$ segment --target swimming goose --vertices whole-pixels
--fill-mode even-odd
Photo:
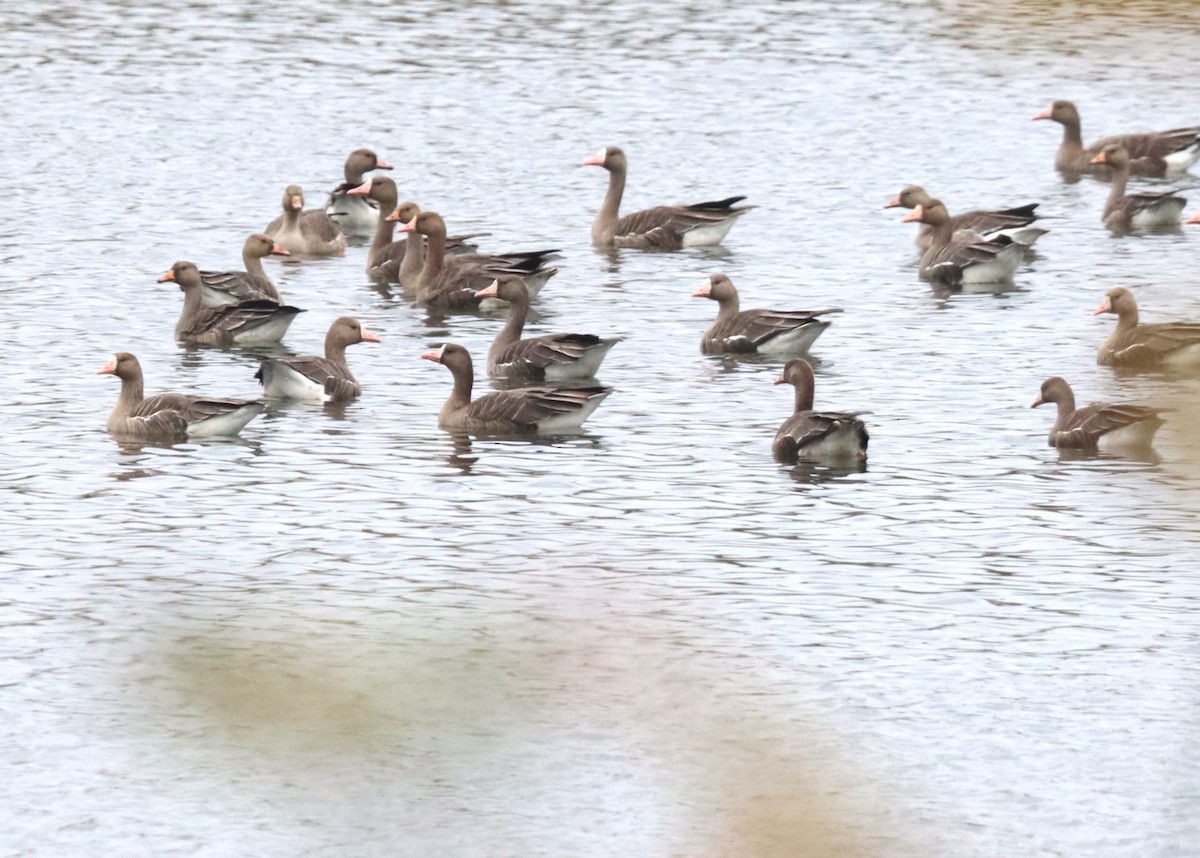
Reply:
[[[1125,194],[1130,172],[1129,168],[1130,162],[1129,153],[1121,143],[1109,143],[1091,161],[1095,164],[1103,164],[1112,167],[1112,185],[1102,215],[1102,222],[1114,232],[1122,233],[1139,230],[1179,226],[1181,213],[1186,204],[1186,199],[1174,195],[1174,191],[1149,191],[1130,194]]]
[[[361,394],[361,387],[349,369],[345,353],[347,346],[363,342],[380,343],[381,339],[352,317],[340,317],[332,323],[325,338],[324,357],[306,356],[271,358],[264,360],[254,378],[261,381],[266,397],[312,401],[347,402]]]
[[[1047,437],[1049,446],[1063,448],[1101,450],[1149,446],[1155,433],[1166,421],[1158,415],[1171,410],[1130,403],[1116,404],[1097,402],[1076,410],[1073,392],[1065,380],[1060,377],[1052,377],[1042,384],[1040,393],[1031,404],[1032,409],[1050,401],[1057,404],[1057,418]]]
[[[578,430],[584,421],[614,389],[601,386],[553,388],[532,387],[492,392],[472,401],[473,367],[470,355],[461,345],[447,343],[437,349],[422,353],[421,358],[442,364],[451,370],[454,380],[453,392],[439,412],[439,427],[476,434],[499,434],[560,433]]]
[[[601,166],[609,172],[609,182],[606,196],[592,227],[593,244],[603,248],[624,247],[641,249],[674,250],[686,247],[715,245],[722,241],[737,219],[756,206],[736,206],[745,196],[735,196],[723,200],[687,205],[658,206],[620,217],[619,210],[626,179],[627,163],[625,154],[619,147],[609,146],[582,162],[581,166]]]
[[[158,282],[176,282],[184,294],[184,305],[174,334],[178,341],[193,345],[232,346],[256,346],[277,344],[301,309],[265,300],[254,300],[207,308],[202,307],[202,283],[199,272],[193,262],[179,261],[158,278]]]
[[[1052,120],[1063,125],[1063,138],[1056,155],[1055,166],[1061,171],[1073,174],[1095,173],[1107,177],[1109,170],[1093,159],[1110,143],[1122,143],[1130,154],[1130,174],[1139,176],[1162,177],[1168,174],[1186,171],[1200,158],[1200,125],[1161,132],[1143,132],[1107,137],[1093,143],[1085,148],[1082,142],[1079,113],[1074,104],[1066,100],[1055,100],[1050,107],[1034,116],[1033,120]]]
[[[736,289],[728,277],[720,272],[708,277],[692,295],[718,301],[718,313],[713,323],[701,337],[701,349],[704,354],[747,353],[774,354],[804,354],[831,322],[817,317],[825,314],[841,312],[841,308],[829,308],[807,311],[783,311],[764,309],[739,310],[739,297]]]
[[[249,236],[244,243],[242,253],[244,271],[200,271],[202,286],[203,306],[212,307],[233,304],[247,300],[267,300],[282,302],[277,289],[265,272],[261,260],[269,255],[289,255],[288,251],[279,246],[268,236],[256,233]]]
[[[395,222],[390,216],[397,206],[398,192],[393,180],[386,176],[374,176],[364,182],[344,191],[348,199],[365,199],[370,201],[375,222],[374,236],[367,254],[366,270],[369,276],[378,279],[395,280],[402,260],[405,254],[405,241],[393,241]]]
[[[378,217],[378,208],[372,199],[348,195],[349,191],[362,185],[364,173],[376,170],[392,170],[392,165],[380,160],[372,150],[360,147],[349,154],[344,165],[344,182],[331,191],[325,212],[339,227],[344,233],[354,235],[370,235],[376,228]]]
[[[772,445],[772,452],[777,461],[790,464],[799,460],[824,459],[866,459],[869,435],[859,415],[867,412],[841,413],[812,410],[814,397],[814,375],[811,365],[807,361],[798,358],[787,361],[781,375],[773,384],[792,384],[795,389],[794,413],[783,423],[777,432]]]
[[[1001,210],[972,210],[950,217],[951,232],[955,232],[961,229],[970,229],[989,239],[1001,234],[1007,236],[1015,242],[1030,247],[1048,230],[1030,225],[1039,217],[1035,211],[1039,204],[1034,203]],[[884,208],[901,207],[913,209],[919,204],[928,205],[933,200],[922,187],[913,185],[905,188],[895,197],[885,204]],[[930,245],[932,228],[927,224],[921,224],[916,239],[917,245],[924,250]]]
[[[281,202],[283,213],[268,225],[264,233],[289,252],[316,256],[343,255],[346,245],[346,236],[335,222],[322,210],[303,211],[304,198],[302,189],[296,185],[288,185]]]
[[[557,272],[557,268],[547,268],[545,262],[556,258],[557,250],[547,250],[494,255],[468,254],[446,255],[446,228],[442,217],[435,212],[424,211],[399,228],[399,232],[417,232],[427,238],[424,263],[416,284],[417,301],[425,306],[455,309],[477,309],[481,304],[475,293],[485,288],[498,276],[509,273],[523,276],[531,297],[537,294],[547,280]]]
[[[931,245],[923,252],[918,270],[922,278],[954,288],[972,284],[1006,282],[1011,280],[1023,256],[1022,246],[1003,235],[988,239],[969,230],[953,231],[948,213],[939,200],[933,200],[926,204],[918,204],[901,222],[920,222],[931,226]]]
[[[117,352],[96,374],[112,374],[121,380],[121,390],[117,403],[110,413],[105,427],[112,434],[164,441],[182,440],[188,437],[216,437],[237,435],[246,424],[261,412],[264,406],[261,401],[202,397],[171,393],[144,398],[144,382],[140,364],[135,356],[126,352]]]
[[[476,294],[477,298],[497,298],[510,304],[509,319],[496,337],[488,352],[487,369],[490,375],[509,378],[559,382],[593,378],[607,352],[624,337],[601,338],[594,335],[561,333],[523,339],[521,337],[529,309],[529,295],[523,279],[516,275],[502,275]]]
[[[1108,313],[1118,315],[1117,327],[1104,341],[1098,349],[1097,362],[1102,365],[1134,368],[1200,366],[1200,323],[1180,322],[1139,324],[1139,313],[1135,296],[1125,288],[1115,288],[1108,291],[1093,315]]]

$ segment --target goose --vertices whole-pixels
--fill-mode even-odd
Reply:
[[[612,391],[611,387],[596,386],[555,388],[531,387],[492,392],[472,401],[473,373],[472,359],[466,349],[456,343],[446,343],[438,348],[421,354],[422,359],[440,363],[450,369],[454,379],[453,391],[439,413],[439,426],[444,429],[479,435],[498,435],[544,433],[554,434],[576,431],[587,418]]]
[[[940,201],[933,200],[926,204],[918,204],[901,222],[920,222],[931,226],[931,244],[923,253],[920,261],[919,272],[922,278],[953,288],[960,288],[965,285],[1010,281],[1023,257],[1022,246],[1004,236],[988,239],[966,229],[953,233],[948,213]]]
[[[233,346],[256,346],[277,344],[301,309],[267,300],[254,300],[207,308],[202,307],[202,283],[199,271],[192,262],[179,261],[158,278],[158,282],[176,282],[184,294],[184,305],[175,329],[175,339],[190,345]]]
[[[176,441],[187,438],[224,437],[237,435],[245,425],[263,410],[264,404],[257,400],[212,398],[170,393],[145,398],[143,374],[138,359],[129,352],[117,352],[98,370],[96,374],[112,374],[121,380],[121,393],[107,420],[106,429],[113,434],[149,440]]]
[[[775,384],[791,384],[795,389],[794,413],[786,419],[777,432],[772,445],[772,451],[776,461],[792,464],[800,460],[820,459],[825,460],[866,460],[869,435],[860,415],[867,412],[840,413],[813,410],[814,392],[814,375],[811,365],[802,358],[788,360]]]
[[[375,230],[378,217],[377,207],[372,199],[348,195],[349,191],[362,185],[365,173],[375,170],[392,170],[392,165],[382,161],[371,149],[359,148],[350,153],[344,164],[344,182],[331,191],[324,211],[347,235],[370,235]]]
[[[1154,435],[1166,420],[1158,415],[1172,410],[1131,403],[1117,404],[1098,402],[1076,409],[1074,395],[1068,383],[1060,377],[1052,377],[1043,382],[1040,392],[1031,404],[1032,409],[1050,401],[1057,404],[1057,416],[1048,436],[1048,444],[1053,447],[1104,451],[1130,447],[1148,447]]]
[[[1176,322],[1149,324],[1139,324],[1139,313],[1136,299],[1128,289],[1118,287],[1108,291],[1092,315],[1115,314],[1118,319],[1116,328],[1099,347],[1096,361],[1102,365],[1134,368],[1200,366],[1200,323]]]
[[[1116,233],[1167,227],[1177,227],[1180,223],[1181,213],[1186,204],[1186,199],[1174,195],[1174,191],[1142,192],[1131,194],[1125,193],[1130,173],[1129,167],[1130,163],[1129,153],[1121,143],[1109,143],[1091,161],[1095,164],[1103,164],[1112,167],[1112,185],[1102,215],[1102,222]]]
[[[1056,155],[1055,165],[1060,171],[1073,174],[1108,174],[1108,169],[1093,159],[1110,143],[1122,143],[1130,154],[1130,171],[1132,175],[1158,177],[1186,171],[1200,158],[1200,125],[1161,132],[1143,132],[1107,137],[1093,143],[1085,148],[1082,142],[1079,113],[1075,105],[1068,100],[1056,100],[1046,109],[1034,116],[1033,120],[1050,120],[1063,125],[1063,138]]]
[[[306,356],[264,359],[255,376],[262,384],[266,397],[274,399],[296,399],[310,401],[348,402],[361,394],[361,387],[348,367],[345,351],[348,346],[363,342],[380,343],[381,339],[352,317],[340,317],[332,323],[325,338],[324,357]]]
[[[973,230],[987,238],[1005,235],[1018,244],[1031,246],[1049,230],[1030,225],[1039,217],[1035,212],[1039,204],[1033,203],[1022,206],[999,210],[972,210],[950,217],[951,232],[956,232],[961,229]],[[914,185],[905,188],[895,197],[885,204],[884,208],[902,207],[913,210],[918,204],[929,205],[933,200],[922,187]],[[932,228],[927,224],[921,224],[916,240],[917,245],[924,250],[930,245]]]
[[[242,253],[245,271],[200,271],[202,286],[202,306],[215,307],[247,300],[267,300],[281,302],[280,294],[263,269],[262,259],[270,255],[288,256],[289,252],[278,245],[268,236],[257,233],[249,236],[244,243]]]
[[[313,256],[343,255],[346,245],[346,236],[335,222],[322,210],[303,211],[304,198],[302,189],[296,185],[288,185],[281,202],[283,214],[271,222],[263,232],[291,253]]]
[[[592,226],[593,244],[602,248],[626,248],[668,250],[720,244],[737,219],[756,206],[736,206],[745,196],[736,196],[721,200],[688,205],[659,206],[620,217],[619,210],[626,179],[627,163],[625,154],[618,146],[608,146],[582,162],[581,166],[600,166],[609,172],[608,191]]]
[[[487,370],[491,376],[554,382],[582,380],[593,378],[608,351],[625,337],[602,338],[589,334],[560,333],[525,339],[521,338],[529,307],[529,295],[523,279],[516,275],[502,275],[476,294],[477,298],[497,298],[510,304],[509,319],[496,337],[488,353]]]
[[[739,310],[739,299],[737,291],[730,279],[722,273],[716,273],[707,278],[691,296],[713,299],[718,303],[717,317],[701,338],[701,351],[706,354],[801,354],[806,352],[812,344],[829,325],[830,321],[818,318],[826,314],[841,312],[841,308],[828,308],[806,311],[783,311],[764,309]]]

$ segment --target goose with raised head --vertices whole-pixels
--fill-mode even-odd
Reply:
[[[813,411],[814,395],[814,375],[811,365],[805,360],[798,358],[788,361],[775,384],[791,384],[795,389],[794,412],[778,429],[772,445],[772,452],[777,461],[790,464],[803,460],[866,460],[869,435],[860,415],[868,412],[845,412]]]
[[[375,230],[378,219],[378,207],[376,201],[369,197],[350,195],[351,190],[362,185],[364,181],[364,174],[376,170],[391,170],[393,166],[378,158],[374,151],[367,148],[359,148],[350,153],[344,164],[344,181],[330,192],[325,212],[347,235],[370,235]]]
[[[248,300],[266,300],[281,302],[281,296],[274,284],[267,275],[262,264],[262,259],[270,255],[288,256],[289,252],[278,245],[268,236],[257,233],[249,236],[244,243],[242,253],[244,271],[200,271],[202,286],[202,303],[205,308],[237,303]]]
[[[1039,204],[1033,203],[1022,206],[998,210],[973,210],[950,216],[950,226],[953,233],[963,229],[971,230],[987,238],[1005,235],[1018,244],[1031,246],[1049,230],[1031,225],[1039,218],[1035,211]],[[905,188],[895,197],[885,204],[884,208],[902,207],[913,210],[918,205],[927,205],[934,201],[921,186],[912,185]],[[920,224],[915,242],[922,250],[932,243],[932,228],[927,224]]]
[[[96,374],[112,374],[121,380],[121,391],[117,402],[108,417],[106,427],[109,433],[146,440],[180,441],[190,437],[227,437],[237,435],[245,425],[264,409],[262,401],[204,397],[173,393],[145,397],[143,373],[137,358],[128,352],[117,352],[98,370]]]
[[[627,162],[625,154],[618,146],[608,146],[582,162],[581,166],[601,166],[609,173],[608,191],[592,226],[593,245],[604,248],[628,248],[658,250],[675,250],[687,247],[716,245],[721,242],[739,217],[756,207],[736,205],[746,197],[740,196],[696,204],[660,206],[621,216],[619,211],[626,180]]]
[[[1010,282],[1023,257],[1023,247],[1005,236],[986,238],[969,230],[953,231],[948,212],[940,201],[932,200],[927,203],[917,205],[901,222],[918,222],[931,226],[930,245],[922,254],[918,271],[922,278],[951,288],[960,288],[965,285]]]
[[[710,276],[692,293],[692,297],[704,297],[718,302],[718,312],[715,320],[701,337],[701,351],[706,354],[742,354],[755,353],[777,355],[806,353],[812,344],[831,323],[819,316],[841,312],[840,307],[801,311],[785,311],[758,308],[740,311],[738,292],[728,277],[720,272]]]
[[[523,277],[530,295],[536,295],[548,279],[558,272],[545,264],[557,256],[557,250],[547,250],[501,254],[459,254],[447,256],[446,225],[437,212],[423,211],[399,228],[399,232],[416,232],[427,238],[424,263],[416,283],[417,302],[427,307],[449,309],[478,309],[482,302],[475,294],[487,287],[495,278],[504,274],[516,274]]]
[[[595,376],[602,361],[612,347],[625,338],[619,337],[602,338],[591,334],[559,333],[522,339],[523,328],[529,311],[529,295],[523,279],[516,275],[502,275],[476,294],[477,298],[496,298],[509,304],[509,318],[489,349],[486,368],[490,375],[503,378],[558,382],[590,379]]]
[[[461,345],[447,343],[438,348],[421,354],[421,358],[442,364],[451,370],[455,387],[439,413],[439,426],[447,430],[486,435],[532,434],[537,433],[553,434],[577,431],[587,418],[612,391],[611,387],[598,386],[553,388],[531,387],[492,392],[472,401],[473,365],[469,353]]]
[[[1158,177],[1186,171],[1200,158],[1200,125],[1160,132],[1140,132],[1103,138],[1085,147],[1082,141],[1079,111],[1071,101],[1057,99],[1046,109],[1034,116],[1033,120],[1050,120],[1063,125],[1063,137],[1056,154],[1055,165],[1062,172],[1075,175],[1090,174],[1109,175],[1109,168],[1093,160],[1109,144],[1120,143],[1127,149],[1130,159],[1129,168],[1132,175]]]
[[[317,256],[343,255],[347,244],[345,235],[337,224],[322,210],[304,211],[304,197],[302,189],[297,185],[289,185],[285,190],[282,200],[283,213],[268,225],[263,232],[290,253]]]
[[[1092,159],[1092,163],[1107,165],[1112,168],[1112,184],[1102,215],[1102,222],[1111,230],[1118,233],[1179,226],[1182,211],[1186,204],[1186,199],[1175,195],[1174,191],[1148,191],[1125,194],[1130,173],[1130,158],[1126,147],[1119,142],[1108,144]]]
[[[256,346],[277,344],[301,309],[267,300],[254,300],[207,308],[203,307],[202,284],[199,271],[192,262],[179,261],[158,278],[158,282],[175,282],[184,294],[183,308],[175,329],[176,340],[189,344],[226,347],[233,346]]]
[[[1060,377],[1052,377],[1043,383],[1039,394],[1031,404],[1032,409],[1046,403],[1056,403],[1057,416],[1048,436],[1048,446],[1060,448],[1095,450],[1147,447],[1151,444],[1154,435],[1165,421],[1160,415],[1171,410],[1133,403],[1115,404],[1096,402],[1077,409],[1073,392],[1067,382]]]
[[[276,399],[295,399],[309,401],[347,402],[360,395],[361,387],[350,370],[346,358],[346,350],[348,346],[364,342],[379,343],[381,339],[352,317],[340,317],[331,324],[325,339],[323,356],[304,356],[271,358],[264,360],[255,376],[262,384],[266,397]]]
[[[1130,290],[1118,287],[1108,291],[1092,315],[1115,314],[1118,320],[1116,328],[1099,347],[1096,361],[1102,365],[1131,368],[1186,367],[1200,366],[1200,323],[1176,322],[1140,324],[1138,304]]]

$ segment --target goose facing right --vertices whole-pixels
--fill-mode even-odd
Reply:
[[[345,352],[348,346],[364,342],[380,343],[381,339],[352,317],[340,317],[331,324],[325,339],[324,357],[306,356],[271,358],[264,360],[254,378],[261,381],[266,396],[275,399],[297,399],[307,401],[347,402],[359,396],[361,387],[348,367]]]
[[[347,194],[353,189],[363,184],[365,173],[375,170],[391,170],[393,166],[378,158],[374,151],[366,148],[359,148],[350,153],[344,164],[344,181],[330,192],[325,212],[345,234],[368,235],[375,229],[378,216],[377,206],[370,200]]]
[[[266,274],[261,260],[270,255],[288,256],[289,252],[278,245],[268,236],[257,233],[249,236],[244,243],[242,253],[245,271],[199,271],[203,287],[203,306],[212,307],[233,304],[247,300],[267,300],[281,302],[281,296],[274,284]]]
[[[701,351],[706,354],[747,354],[754,353],[776,355],[805,353],[831,323],[818,317],[828,314],[841,312],[841,308],[828,308],[804,311],[789,311],[762,309],[740,310],[738,292],[728,277],[722,273],[715,273],[706,279],[691,296],[712,299],[718,303],[718,312],[715,320],[701,337]]]

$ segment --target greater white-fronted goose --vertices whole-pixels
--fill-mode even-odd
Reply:
[[[1092,159],[1092,163],[1108,165],[1112,168],[1112,185],[1102,215],[1102,222],[1112,230],[1121,233],[1138,230],[1178,226],[1187,199],[1173,195],[1175,191],[1125,193],[1130,173],[1129,167],[1130,163],[1129,153],[1121,143],[1109,143]]]
[[[454,380],[453,392],[439,412],[439,426],[445,429],[483,435],[500,435],[542,433],[553,434],[575,431],[612,391],[610,387],[599,386],[554,388],[532,387],[492,392],[472,402],[473,367],[470,355],[461,345],[447,343],[437,349],[422,353],[420,358],[440,363],[451,370]]]
[[[1079,113],[1074,104],[1066,100],[1055,100],[1050,107],[1034,116],[1033,120],[1052,120],[1063,125],[1063,137],[1055,158],[1056,168],[1063,172],[1076,175],[1092,173],[1107,176],[1109,169],[1093,160],[1108,144],[1121,143],[1129,151],[1131,175],[1162,177],[1168,174],[1186,171],[1200,158],[1200,125],[1160,132],[1142,132],[1106,137],[1085,147],[1082,142]]]
[[[136,356],[126,352],[117,352],[96,374],[113,374],[121,380],[121,394],[106,423],[109,433],[146,440],[175,441],[191,437],[225,437],[237,435],[246,424],[261,412],[264,406],[261,401],[202,397],[171,393],[144,398],[144,382],[141,368]]]
[[[271,358],[263,361],[255,377],[261,381],[266,396],[270,398],[316,401],[347,402],[357,397],[362,389],[348,367],[345,351],[348,346],[363,342],[380,343],[381,339],[352,317],[341,317],[333,322],[325,338],[324,357],[306,356]]]
[[[1040,393],[1031,404],[1032,409],[1050,401],[1057,404],[1057,417],[1048,437],[1049,446],[1068,449],[1103,450],[1149,446],[1155,433],[1166,421],[1158,415],[1172,410],[1131,403],[1117,404],[1097,402],[1076,410],[1074,395],[1068,383],[1060,377],[1052,377],[1042,384]]]
[[[787,361],[781,375],[773,384],[792,384],[795,389],[794,413],[782,424],[773,441],[772,452],[777,461],[790,464],[803,460],[866,460],[869,435],[859,415],[867,412],[840,413],[813,410],[814,392],[814,375],[811,365],[806,361],[798,358]]]
[[[920,276],[924,279],[953,288],[976,284],[1010,282],[1023,257],[1023,247],[1004,235],[989,239],[967,230],[953,231],[948,213],[940,201],[933,200],[926,204],[918,204],[915,209],[903,218],[902,222],[920,222],[930,226],[931,245],[923,252],[919,267]]]
[[[488,352],[487,369],[490,375],[505,378],[555,382],[593,379],[607,352],[624,337],[601,338],[590,334],[559,333],[525,339],[521,337],[529,309],[529,295],[523,279],[515,275],[503,275],[475,295],[481,299],[490,297],[509,302],[509,319],[496,337]]]
[[[338,225],[322,210],[303,211],[304,198],[302,189],[296,185],[288,185],[282,199],[283,214],[270,223],[264,232],[290,253],[317,256],[343,255],[346,245],[346,237]]]
[[[389,217],[397,207],[398,191],[393,180],[386,176],[373,176],[368,180],[344,191],[348,199],[366,199],[370,201],[375,220],[374,236],[367,255],[366,271],[371,278],[395,280],[405,253],[405,241],[394,241],[395,220]]]
[[[405,234],[404,248],[394,279],[403,285],[416,288],[424,263],[427,238],[414,230]],[[405,201],[398,204],[387,218],[389,222],[406,224],[414,221],[420,213],[420,208],[415,202]],[[451,238],[447,238],[447,252],[454,252]]]
[[[659,206],[620,217],[619,210],[626,180],[627,166],[626,156],[619,147],[609,146],[582,162],[581,166],[600,166],[609,172],[609,181],[607,193],[592,228],[593,243],[598,247],[673,250],[689,247],[715,245],[722,241],[737,219],[756,206],[736,206],[745,196],[736,196],[721,200],[688,205]]]
[[[828,308],[806,311],[786,311],[763,309],[740,310],[738,292],[728,277],[721,273],[715,273],[705,280],[691,296],[707,298],[718,302],[718,313],[713,323],[701,337],[701,351],[706,354],[804,354],[831,322],[818,317],[827,314],[841,312],[841,308]]]
[[[1035,203],[1001,210],[973,210],[950,216],[950,226],[952,233],[962,229],[972,230],[987,238],[1003,235],[1022,245],[1031,246],[1049,230],[1031,225],[1038,217],[1035,211],[1039,204]],[[885,204],[883,208],[902,207],[913,210],[918,205],[927,205],[934,201],[922,187],[913,185],[905,188],[895,197]],[[927,224],[921,224],[918,230],[916,244],[923,249],[930,246],[932,228]]]
[[[256,346],[277,344],[301,309],[267,300],[255,300],[207,308],[202,306],[202,284],[199,272],[193,262],[179,261],[158,278],[158,282],[176,282],[184,294],[184,305],[174,333],[178,341],[193,345],[228,346]]]
[[[244,243],[242,253],[245,271],[200,271],[202,286],[202,303],[206,308],[238,303],[247,300],[267,300],[281,302],[281,297],[277,289],[265,272],[261,260],[270,255],[289,255],[288,251],[282,248],[266,235],[257,233],[249,236]]]
[[[557,250],[548,250],[489,255],[483,254],[458,254],[446,257],[446,226],[441,216],[435,212],[424,211],[400,228],[399,232],[417,232],[427,238],[424,263],[416,284],[417,302],[428,307],[455,309],[478,309],[482,300],[475,295],[497,277],[506,274],[516,274],[524,278],[530,295],[535,296],[547,280],[557,272],[556,268],[546,267],[546,261],[556,258]]]
[[[1108,291],[1093,315],[1112,313],[1118,316],[1117,328],[1107,337],[1098,349],[1097,362],[1102,365],[1137,368],[1200,366],[1200,323],[1179,322],[1140,324],[1138,306],[1133,294],[1124,288],[1115,288]]]
[[[360,147],[349,154],[344,165],[344,182],[331,191],[325,212],[339,227],[344,233],[354,235],[370,235],[376,228],[378,217],[378,207],[372,198],[347,194],[350,190],[363,185],[365,173],[375,170],[391,170],[393,166],[378,158],[372,150]]]
[[[1200,211],[1198,213],[1188,218],[1185,222],[1188,224],[1200,224]]]

